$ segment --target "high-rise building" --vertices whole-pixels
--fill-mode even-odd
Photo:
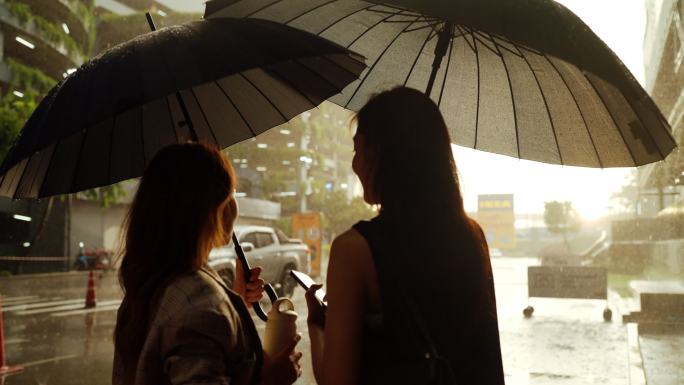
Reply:
[[[638,182],[640,190],[639,204],[642,214],[654,214],[681,202],[684,182],[684,152],[681,148],[684,142],[684,2],[677,0],[646,0],[647,23],[644,44],[644,58],[646,81],[646,91],[650,94],[673,129],[673,134],[680,147],[674,150],[665,161],[639,168]]]

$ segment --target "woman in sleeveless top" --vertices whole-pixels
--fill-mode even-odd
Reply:
[[[485,238],[478,224],[466,215],[447,128],[437,106],[421,92],[400,86],[373,97],[356,115],[357,129],[354,139],[353,169],[363,185],[365,202],[379,207],[379,215],[370,221],[361,221],[333,241],[327,276],[327,312],[312,294],[322,286],[317,285],[308,291],[309,325],[314,373],[319,385],[456,383],[461,384],[504,384],[492,272]]]
[[[165,147],[150,161],[142,177],[127,219],[124,252],[119,274],[124,297],[118,313],[115,335],[115,351],[112,378],[113,385],[186,384],[261,384],[288,385],[295,381],[300,371],[298,363],[301,353],[292,352],[298,340],[294,339],[287,349],[271,357],[263,357],[260,340],[246,306],[258,301],[263,291],[263,280],[259,279],[260,268],[252,269],[252,279],[246,283],[239,263],[233,288],[228,288],[215,271],[207,265],[210,249],[229,243],[238,212],[233,192],[237,184],[233,169],[217,149],[196,143],[188,143]]]

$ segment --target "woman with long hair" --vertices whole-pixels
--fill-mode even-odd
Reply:
[[[142,177],[127,218],[124,253],[118,276],[125,295],[116,319],[113,385],[172,384],[291,384],[298,377],[300,353],[292,352],[299,338],[294,339],[288,349],[271,357],[263,357],[260,340],[246,306],[258,301],[263,291],[263,280],[259,279],[260,269],[253,269],[250,281],[246,283],[239,264],[232,291],[207,264],[210,249],[229,243],[238,211],[233,192],[237,186],[233,168],[216,148],[195,143],[166,146],[149,163]]]
[[[332,242],[327,278],[327,312],[313,296],[322,285],[316,285],[307,292],[308,318],[314,373],[319,385],[392,383],[399,384],[455,383],[462,384],[504,384],[492,273],[486,241],[480,226],[466,215],[447,128],[438,108],[432,100],[417,90],[401,87],[375,95],[357,114],[352,167],[362,183],[365,202],[379,206],[379,215],[370,221],[361,221]]]

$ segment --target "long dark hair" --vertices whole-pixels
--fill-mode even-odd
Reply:
[[[380,206],[380,216],[388,225],[392,261],[406,279],[420,307],[429,312],[444,306],[459,306],[464,317],[448,327],[463,329],[464,333],[484,317],[495,317],[495,306],[491,282],[491,270],[486,242],[479,226],[466,215],[448,129],[436,104],[420,91],[404,87],[398,87],[374,96],[356,115],[357,135],[363,136],[364,150],[370,166],[370,187],[373,197]],[[435,327],[444,327],[436,322]]]
[[[203,144],[189,143],[169,146],[159,151],[148,165],[142,177],[126,221],[125,245],[118,279],[124,292],[124,299],[120,308],[115,333],[115,346],[121,361],[124,381],[131,382],[135,375],[136,365],[155,310],[155,301],[165,288],[175,277],[198,269],[206,263],[209,252],[213,246],[228,243],[230,235],[224,232],[224,210],[236,185],[234,171],[228,162],[217,149]]]

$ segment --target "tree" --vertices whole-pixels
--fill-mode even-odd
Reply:
[[[544,219],[547,227],[550,232],[556,234],[561,234],[567,249],[571,250],[567,239],[568,232],[578,232],[581,226],[581,220],[578,213],[572,206],[572,202],[567,201],[563,202],[557,201],[547,201],[545,205]]]
[[[342,191],[325,192],[325,189],[321,189],[311,197],[310,204],[310,208],[314,211],[319,211],[323,213],[323,232],[331,239],[335,236],[345,231],[358,221],[372,218],[377,213],[360,197],[356,197],[350,200],[347,199],[346,192]]]
[[[111,185],[87,190],[82,192],[82,196],[89,200],[91,200],[99,202],[102,208],[107,208],[113,204],[118,202],[127,196],[127,192],[123,187],[121,183]]]

